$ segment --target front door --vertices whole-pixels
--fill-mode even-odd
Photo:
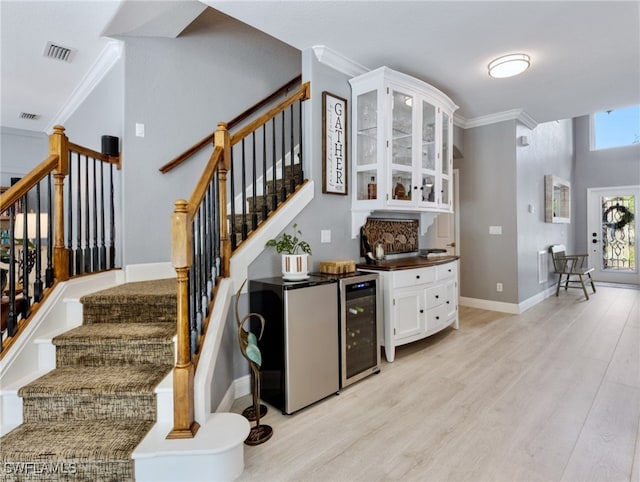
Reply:
[[[640,196],[640,186],[631,186],[614,188],[594,188],[588,189],[588,242],[588,248],[590,265],[594,268],[593,276],[595,280],[620,283],[640,284],[637,255],[638,251],[638,240],[636,236],[636,228],[638,224],[638,200]]]

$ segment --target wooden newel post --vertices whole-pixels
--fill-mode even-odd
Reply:
[[[224,277],[230,277],[230,271],[231,243],[229,236],[227,209],[227,173],[230,168],[231,156],[231,143],[229,134],[226,123],[220,122],[214,136],[214,146],[219,147],[223,149],[222,162],[218,167],[219,177],[219,195],[220,217],[220,231],[222,263],[221,264],[221,275]]]
[[[54,206],[53,259],[54,277],[61,282],[69,279],[69,251],[65,248],[64,241],[64,179],[68,175],[69,167],[69,160],[68,137],[64,134],[65,128],[59,125],[55,125],[53,133],[49,137],[49,154],[58,156],[58,165],[54,172]]]
[[[177,360],[173,375],[174,411],[174,423],[172,431],[167,435],[167,439],[174,439],[193,438],[199,428],[199,424],[194,420],[194,366],[191,360],[188,296],[189,270],[192,263],[191,243],[192,233],[190,226],[189,207],[187,200],[177,200],[175,204],[175,209],[171,219],[171,251],[172,263],[177,274]]]

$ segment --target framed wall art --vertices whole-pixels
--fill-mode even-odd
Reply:
[[[323,129],[323,180],[322,193],[329,194],[348,195],[348,179],[347,108],[347,100],[324,91],[322,99],[323,111],[322,117]]]

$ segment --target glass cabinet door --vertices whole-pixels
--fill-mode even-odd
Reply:
[[[374,200],[378,198],[377,186],[378,166],[378,115],[377,102],[378,94],[377,90],[373,90],[357,96],[356,102],[357,108],[357,126],[356,157],[355,161],[356,167],[356,195],[358,200]]]
[[[436,128],[436,110],[434,106],[424,101],[422,103],[422,138],[421,142],[422,152],[422,168],[435,172],[436,168],[436,144],[435,140]]]
[[[450,117],[447,113],[443,112],[442,119],[442,156],[441,171],[443,175],[449,175],[450,171],[450,157],[451,153],[450,146]]]
[[[412,144],[413,136],[413,106],[414,100],[412,94],[406,94],[397,91],[393,91],[392,103],[391,163],[406,166],[412,166],[413,160]]]

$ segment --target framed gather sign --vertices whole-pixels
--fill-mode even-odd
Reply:
[[[347,156],[347,134],[346,130],[347,120],[347,101],[325,91],[322,98],[323,108],[322,120],[323,124],[323,193],[344,195],[348,195],[348,184],[347,175],[348,171]]]

